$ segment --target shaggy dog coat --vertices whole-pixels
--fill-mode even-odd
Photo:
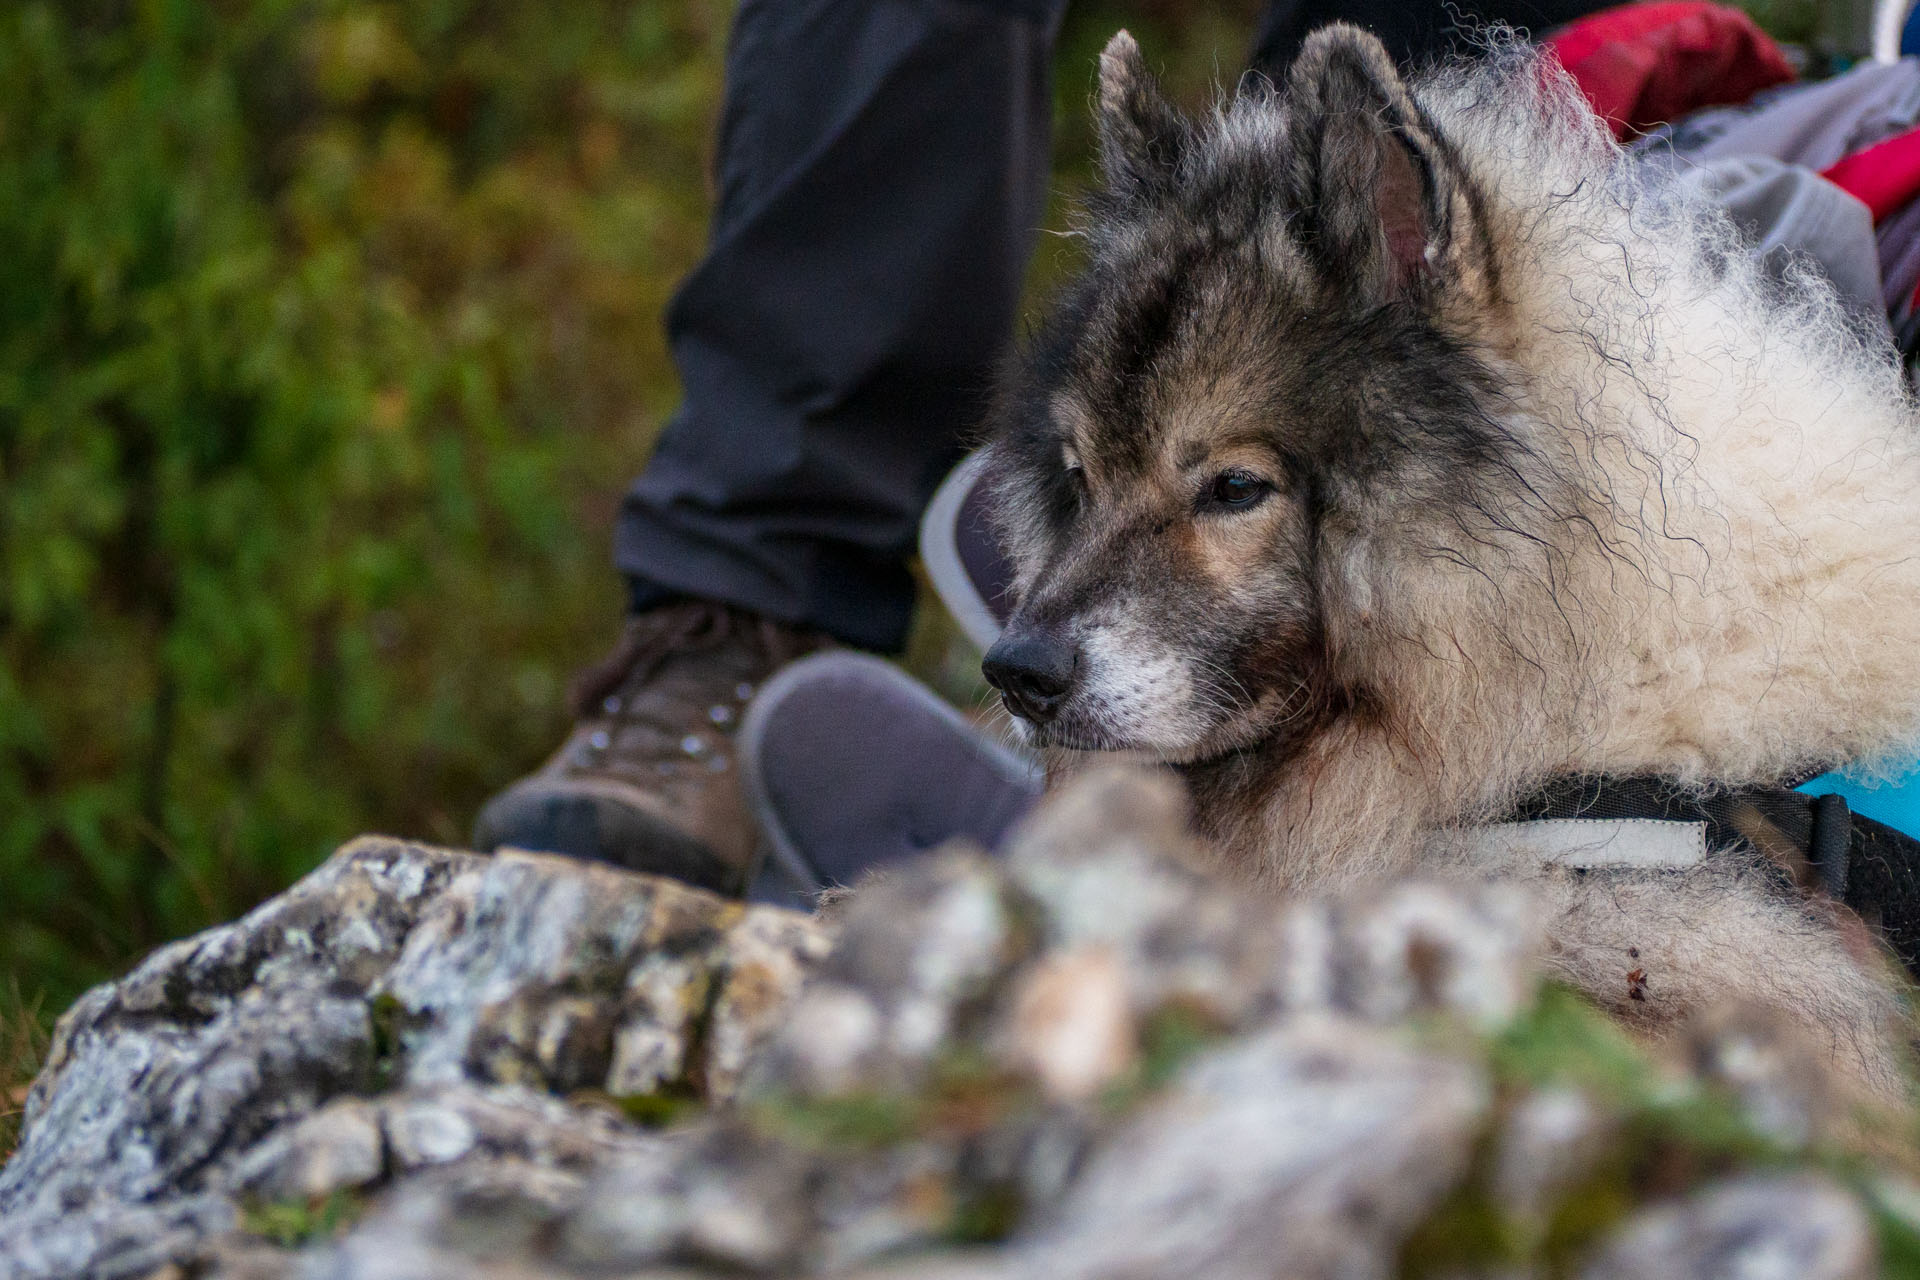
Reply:
[[[1037,747],[1147,750],[1186,776],[1203,826],[1228,866],[1281,891],[1340,890],[1403,873],[1486,874],[1460,834],[1559,774],[1666,775],[1687,786],[1770,784],[1837,765],[1912,758],[1920,724],[1920,433],[1894,353],[1854,332],[1828,286],[1810,273],[1770,282],[1724,214],[1694,194],[1642,174],[1551,61],[1497,36],[1484,58],[1405,82],[1371,36],[1334,26],[1310,39],[1281,91],[1252,84],[1197,122],[1167,107],[1125,32],[1103,54],[1098,105],[1106,185],[1084,223],[1091,264],[1011,378],[990,466],[1002,536],[1016,564],[1016,612],[988,667]],[[1522,856],[1495,871],[1531,881],[1553,912],[1555,957],[1565,976],[1629,1018],[1660,1026],[1731,994],[1787,1011],[1878,1090],[1895,1089],[1894,1001],[1880,957],[1845,910],[1788,892],[1753,855],[1724,850],[1686,871],[1582,873]]]

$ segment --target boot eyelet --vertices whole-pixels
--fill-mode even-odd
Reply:
[[[596,752],[604,752],[609,748],[611,741],[610,734],[604,730],[597,730],[589,736],[588,743],[592,750]]]
[[[707,746],[706,742],[697,735],[690,734],[682,738],[679,745],[682,751],[689,756],[697,757],[705,753]]]
[[[618,715],[622,709],[623,705],[622,699],[617,695],[610,695],[603,700],[602,707],[603,712],[608,715]]]
[[[717,704],[709,708],[707,715],[710,722],[717,726],[723,727],[728,725],[734,720],[735,716],[733,709],[723,704]]]

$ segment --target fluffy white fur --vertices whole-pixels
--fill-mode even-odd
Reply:
[[[1801,769],[1907,760],[1920,742],[1920,422],[1892,353],[1856,335],[1830,289],[1809,273],[1781,289],[1758,271],[1725,214],[1689,192],[1648,178],[1616,147],[1557,68],[1510,49],[1488,63],[1445,73],[1414,91],[1483,191],[1496,280],[1458,314],[1495,366],[1511,371],[1504,422],[1529,455],[1524,499],[1467,527],[1363,526],[1345,530],[1329,601],[1336,657],[1359,682],[1388,692],[1391,724],[1321,742],[1261,822],[1264,872],[1275,881],[1369,878],[1419,857],[1426,827],[1478,819],[1502,807],[1521,783],[1554,772],[1662,773],[1700,782],[1771,782]],[[1247,98],[1228,109],[1228,135],[1259,131],[1274,102]]]
[[[1479,211],[1493,267],[1469,276],[1449,317],[1508,378],[1500,419],[1524,450],[1505,503],[1468,519],[1356,521],[1342,531],[1325,594],[1339,674],[1385,695],[1383,723],[1351,722],[1314,742],[1258,813],[1247,813],[1223,843],[1228,861],[1280,889],[1321,891],[1450,860],[1446,829],[1497,815],[1521,789],[1553,773],[1666,774],[1697,783],[1763,783],[1841,763],[1866,770],[1911,759],[1920,740],[1920,439],[1915,405],[1891,351],[1855,333],[1829,287],[1809,273],[1780,286],[1761,274],[1724,213],[1693,194],[1646,174],[1614,144],[1557,67],[1505,42],[1483,63],[1443,72],[1412,89],[1486,199]],[[1877,957],[1820,905],[1785,905],[1724,858],[1694,873],[1589,880],[1538,865],[1512,867],[1554,906],[1557,958],[1567,976],[1626,1015],[1655,1023],[1735,992],[1791,1011],[1882,1092],[1894,1088],[1893,1002]],[[1273,146],[1283,102],[1241,97],[1216,122],[1216,148]],[[1647,973],[1643,998],[1629,999],[1629,971]]]

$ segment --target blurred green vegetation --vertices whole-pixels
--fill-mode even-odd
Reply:
[[[234,916],[367,828],[458,844],[479,799],[537,761],[562,732],[567,674],[611,642],[622,599],[606,554],[616,502],[677,393],[658,317],[705,235],[706,166],[731,6],[723,0],[406,0],[88,0],[0,5],[0,810],[0,967],[15,1009],[51,1013],[158,942]],[[1198,100],[1238,68],[1258,5],[1250,0],[1106,0],[1076,7],[1061,40],[1058,85],[1061,189],[1084,182],[1089,149],[1085,107],[1095,52],[1114,26],[1133,26],[1180,94]],[[1042,238],[1035,292],[1071,264],[1071,242]]]
[[[727,13],[724,4],[332,4],[152,2],[8,6],[0,17],[0,613],[0,967],[54,1006],[156,942],[244,910],[365,826],[457,841],[474,798],[534,757],[555,732],[563,673],[611,631],[618,607],[602,551],[613,501],[674,391],[654,318],[702,235],[701,159]]]

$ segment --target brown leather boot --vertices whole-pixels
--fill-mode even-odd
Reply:
[[[671,876],[729,895],[742,894],[754,869],[756,834],[741,792],[733,736],[745,706],[760,682],[784,663],[829,643],[824,635],[777,623],[734,606],[688,600],[656,608],[631,618],[617,651],[580,677],[574,690],[575,729],[544,766],[489,800],[476,819],[474,846],[484,851],[504,845],[562,853]]]

